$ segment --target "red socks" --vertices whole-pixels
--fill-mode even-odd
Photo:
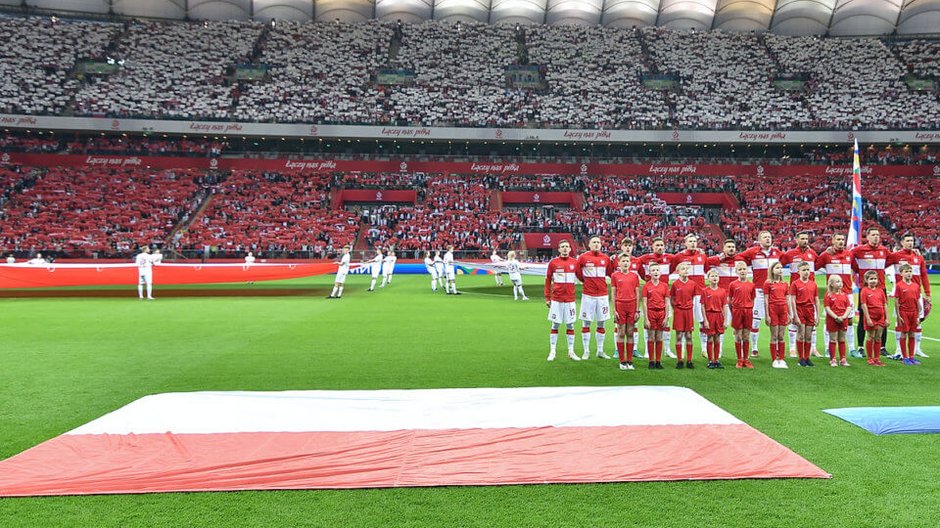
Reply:
[[[679,341],[675,344],[675,348],[677,359],[677,360],[681,362],[683,357],[682,349],[682,345]]]
[[[831,360],[835,360],[836,358],[836,343],[831,341],[828,345],[829,356]]]
[[[656,362],[661,362],[663,351],[663,341],[656,341],[655,346]]]
[[[914,358],[915,343],[915,339],[914,336],[909,336],[907,339],[907,346],[909,354],[909,358]]]
[[[620,362],[622,362],[626,361],[625,357],[624,342],[620,341],[616,341],[616,348]]]
[[[623,344],[625,345],[626,361],[631,362],[633,361],[633,355],[634,343],[632,342],[627,342]]]
[[[846,359],[847,345],[845,341],[841,341],[839,342],[838,343],[838,347],[839,357],[840,361],[844,361]]]

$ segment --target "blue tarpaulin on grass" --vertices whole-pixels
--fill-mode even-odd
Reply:
[[[876,435],[930,433],[940,433],[940,406],[921,406],[917,407],[866,407],[831,409],[824,410],[824,412],[845,420]]]

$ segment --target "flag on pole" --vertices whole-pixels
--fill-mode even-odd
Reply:
[[[855,138],[854,145],[854,149],[852,179],[852,204],[850,224],[846,245],[849,250],[861,244],[860,236],[862,225],[862,216],[861,173],[858,142]],[[855,281],[853,281],[853,293],[856,294],[860,291],[860,285]]]
[[[862,224],[862,214],[861,173],[858,142],[855,138],[854,147],[853,167],[852,176],[852,201],[851,218],[847,242],[847,247],[850,249],[860,244],[860,236]]]

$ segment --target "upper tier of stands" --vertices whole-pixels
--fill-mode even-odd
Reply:
[[[0,19],[0,35],[7,44],[0,53],[0,112],[151,118],[481,127],[819,129],[845,128],[902,129],[940,127],[940,102],[937,91],[912,89],[905,78],[937,80],[940,43],[930,40],[888,42],[875,38],[837,39],[709,32],[685,32],[654,28],[636,30],[596,27],[531,26],[522,45],[511,26],[433,21],[404,26],[402,38],[393,38],[392,24],[375,20],[360,24],[315,22],[268,25],[252,22],[129,22],[123,25],[81,21],[52,23],[40,18]],[[525,61],[540,66],[544,88],[508,87],[505,67]],[[413,69],[416,78],[411,86],[380,86],[375,82],[379,68]],[[102,60],[109,57],[120,65],[116,74],[78,77],[76,65],[85,59]],[[259,81],[237,80],[233,71],[238,63],[267,68],[267,74]],[[798,79],[803,89],[785,90],[774,85],[777,78]],[[650,76],[676,83],[673,89],[660,90],[646,82]]]

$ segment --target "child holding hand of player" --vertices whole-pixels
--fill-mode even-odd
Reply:
[[[880,349],[881,337],[886,327],[886,313],[887,297],[885,291],[879,287],[879,280],[878,273],[874,270],[869,270],[864,275],[864,286],[861,290],[859,295],[864,327],[866,334],[865,346],[868,365],[882,367],[886,365],[880,360]]]
[[[848,295],[843,290],[843,283],[840,275],[830,275],[827,285],[827,291],[823,301],[826,314],[826,328],[829,338],[828,347],[831,367],[842,366],[846,367],[850,366],[846,357],[846,335],[853,312],[853,307]],[[836,355],[838,347],[838,360]]]

